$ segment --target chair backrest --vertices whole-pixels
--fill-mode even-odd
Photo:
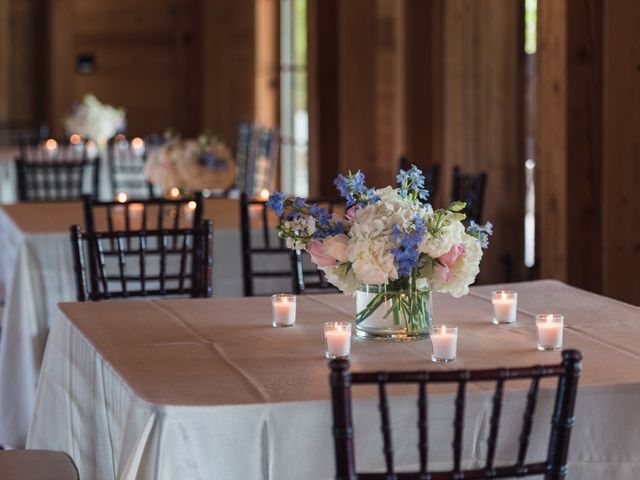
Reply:
[[[49,130],[47,123],[29,122],[0,122],[0,146],[34,145],[47,138]]]
[[[307,252],[294,251],[295,261],[293,265],[295,269],[293,273],[295,282],[294,293],[299,294],[308,293],[312,294],[323,293],[336,293],[340,290],[328,282],[323,272],[309,262],[310,256]],[[344,200],[342,199],[319,197],[321,198],[308,198],[307,202],[326,209],[329,214],[335,213],[337,208],[344,208]]]
[[[147,180],[145,172],[145,168],[147,156],[144,147],[135,147],[126,139],[114,139],[109,142],[107,151],[108,155],[109,168],[111,188],[113,195],[122,192],[127,194],[129,198],[150,198],[154,196],[153,187]]]
[[[242,249],[244,296],[254,296],[256,292],[254,281],[258,279],[277,279],[288,278],[291,283],[291,292],[296,294],[309,293],[333,293],[338,291],[335,287],[327,282],[323,273],[314,266],[309,264],[307,253],[290,249],[286,247],[282,239],[278,239],[276,228],[265,201],[251,198],[243,191],[240,204],[241,212]],[[262,256],[288,258],[288,268],[283,267],[284,262],[280,262],[280,268],[254,268],[254,257]],[[326,208],[329,213],[333,213],[336,206],[345,204],[343,200],[323,198],[309,199],[308,203],[314,203],[321,207]],[[261,296],[277,292],[262,292]]]
[[[251,122],[242,122],[239,127],[236,154],[237,171],[236,176],[236,187],[252,196],[257,195],[264,189],[273,190],[276,169],[279,156],[280,138],[278,129],[268,129]]]
[[[486,172],[482,172],[476,175],[462,173],[459,167],[455,166],[453,172],[453,177],[452,200],[459,200],[466,203],[466,207],[465,212],[469,220],[473,220],[479,223],[481,222],[487,178]]]
[[[16,162],[18,197],[20,201],[64,201],[77,200],[87,193],[96,196],[98,191],[100,156],[88,159],[84,145],[77,145],[58,144],[57,148],[50,150],[43,146],[33,147],[25,147]]]
[[[254,296],[256,292],[254,281],[258,279],[291,279],[291,291],[295,293],[297,286],[297,281],[293,274],[297,267],[298,256],[291,250],[286,247],[281,239],[277,238],[274,221],[264,200],[252,199],[246,192],[242,192],[240,202],[242,260],[244,296]],[[288,260],[288,267],[284,268],[278,264],[276,268],[260,269],[254,267],[254,260],[256,256],[278,260]],[[276,292],[266,292],[260,294],[274,293]]]
[[[176,231],[182,228],[194,228],[201,224],[204,204],[202,195],[199,191],[192,199],[169,199],[165,198],[129,199],[123,202],[117,201],[100,201],[88,195],[83,195],[85,227],[87,231],[91,233],[100,230],[111,232],[123,231],[128,232],[142,230],[166,230],[170,232]]]
[[[333,428],[336,462],[336,479],[345,480],[383,479],[446,480],[473,479],[486,479],[543,475],[546,480],[564,479],[568,471],[567,460],[571,430],[575,421],[574,410],[578,381],[581,370],[581,353],[574,350],[563,351],[563,361],[556,365],[486,370],[375,372],[351,373],[348,360],[334,360],[330,362],[333,411]],[[383,450],[386,468],[386,473],[356,473],[351,393],[352,385],[371,384],[378,386],[383,442]],[[387,392],[387,384],[418,384],[418,437],[419,471],[396,473],[395,469]],[[427,384],[448,383],[457,385],[453,426],[454,431],[453,450],[453,468],[448,471],[428,471],[428,405]],[[468,382],[495,382],[487,446],[486,462],[483,469],[461,470],[466,387]],[[494,461],[505,381],[531,379],[526,402],[516,461],[508,466],[496,466]],[[547,456],[543,462],[525,463],[537,400],[540,380],[547,377],[558,377]]]
[[[82,232],[79,224],[70,227],[74,267],[78,301],[154,296],[173,296],[212,297],[212,246],[213,230],[212,223],[208,220],[193,228],[127,231],[93,232]]]

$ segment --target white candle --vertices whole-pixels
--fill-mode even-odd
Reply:
[[[351,339],[351,325],[346,322],[329,322],[324,324],[325,346],[325,356],[330,359],[337,358],[345,358],[350,355]]]
[[[517,292],[501,291],[496,292],[492,292],[492,302],[494,310],[494,315],[493,322],[497,324],[504,324],[513,323],[516,321],[517,307]]]
[[[277,294],[272,296],[273,327],[289,327],[295,325],[296,315],[296,299],[295,295],[283,294]]]
[[[537,346],[539,350],[556,351],[562,349],[563,337],[563,326],[564,316],[557,314],[542,314],[540,315],[536,315],[536,323],[538,334],[538,339]]]
[[[430,336],[432,347],[432,361],[443,363],[449,362],[455,360],[457,355],[457,341],[458,331],[457,327],[451,327],[447,328],[444,324],[440,327],[432,327]]]
[[[197,206],[196,202],[194,201],[189,201],[187,205],[183,207],[184,217],[186,221],[191,222],[193,219],[195,210]]]

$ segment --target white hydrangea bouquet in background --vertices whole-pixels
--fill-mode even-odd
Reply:
[[[447,293],[455,297],[466,295],[479,272],[482,249],[488,247],[488,237],[492,232],[492,224],[481,225],[471,222],[466,229],[463,223],[465,203],[455,202],[445,209],[433,209],[427,201],[428,193],[424,187],[424,177],[416,166],[407,171],[399,170],[396,188],[368,189],[364,183],[364,175],[359,171],[354,175],[339,175],[334,182],[346,203],[344,216],[331,215],[324,209],[301,198],[288,198],[279,191],[270,196],[269,205],[280,218],[278,232],[289,248],[307,251],[327,280],[346,294],[356,294],[356,334],[364,338],[415,339],[426,337],[432,324],[431,291]]]
[[[74,107],[72,114],[65,118],[65,127],[69,135],[77,134],[84,138],[101,144],[105,143],[125,128],[125,111],[121,108],[117,108],[101,103],[93,94],[86,94],[81,104]]]
[[[183,193],[194,192],[205,190],[222,190],[230,186],[235,178],[235,165],[231,151],[223,142],[213,135],[205,133],[194,139],[184,139],[168,131],[165,135],[165,142],[159,147],[152,149],[147,160],[145,169],[147,177],[151,183],[160,187],[166,192],[176,189]]]

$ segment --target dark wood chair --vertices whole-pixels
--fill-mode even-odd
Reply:
[[[272,190],[280,151],[280,137],[279,130],[275,128],[269,129],[252,122],[242,122],[239,127],[236,151],[236,163],[237,169],[235,186],[241,191],[253,196],[258,195],[263,189]]]
[[[473,220],[479,223],[481,222],[487,178],[486,172],[482,172],[476,175],[463,173],[460,168],[456,166],[453,171],[453,176],[452,201],[458,200],[466,203],[466,207],[465,211],[468,220]]]
[[[10,451],[0,451],[0,469],[2,480],[79,480],[79,473],[72,459],[65,452],[59,452],[39,450],[12,450]]]
[[[127,139],[112,139],[109,143],[107,148],[111,190],[114,196],[121,192],[126,193],[128,197],[141,199],[154,197],[153,187],[148,181],[145,174],[146,154],[142,149],[136,150]]]
[[[35,145],[47,138],[49,131],[47,123],[31,122],[0,122],[0,146],[12,146]]]
[[[297,268],[297,255],[285,246],[283,241],[277,237],[274,221],[264,200],[252,199],[247,193],[242,192],[240,202],[242,260],[244,296],[256,296],[255,279],[269,279],[276,280],[285,278],[291,280],[291,292],[296,292],[298,285],[293,273]],[[289,268],[255,269],[254,258],[258,256],[281,260],[283,264],[288,262]],[[264,296],[276,292],[265,292]]]
[[[568,469],[567,460],[571,430],[575,421],[574,412],[578,381],[581,370],[581,353],[574,350],[563,351],[563,362],[557,365],[481,370],[386,372],[350,372],[348,360],[334,360],[330,362],[333,411],[333,429],[336,463],[336,479],[342,480],[387,479],[440,480],[487,479],[544,475],[545,480],[565,479]],[[362,384],[377,385],[379,393],[379,408],[381,415],[383,446],[386,469],[386,473],[356,473],[351,393],[352,386]],[[416,384],[418,388],[419,471],[397,473],[395,469],[387,392],[388,384]],[[428,466],[428,404],[427,385],[438,383],[457,384],[457,394],[455,399],[453,455],[453,468],[449,471],[429,471]],[[487,456],[484,468],[469,470],[461,470],[466,386],[468,382],[495,382],[495,390],[487,444]],[[496,466],[494,461],[505,381],[531,379],[525,408],[516,462],[506,466]],[[536,405],[540,380],[548,377],[557,377],[558,381],[547,457],[543,462],[525,463]]]
[[[154,296],[173,296],[212,297],[212,247],[213,229],[211,221],[205,220],[195,228],[185,228],[153,230],[95,232],[82,232],[79,224],[70,227],[73,259],[78,301]]]
[[[128,232],[151,229],[156,230],[166,230],[171,232],[184,228],[194,228],[200,225],[202,221],[204,204],[202,194],[198,192],[192,200],[184,199],[150,198],[146,199],[128,199],[124,202],[117,201],[100,201],[89,195],[83,195],[85,227],[87,231],[91,233],[101,230],[105,230],[110,233],[118,231]],[[189,208],[191,202],[195,203],[195,208]]]
[[[59,143],[57,148],[53,151],[49,151],[43,146],[28,146],[22,149],[21,155],[16,161],[18,197],[20,201],[66,201],[79,200],[86,192],[96,197],[99,183],[100,157],[89,159],[84,145],[74,145]],[[84,185],[87,178],[89,185]]]
[[[242,193],[240,205],[244,296],[256,296],[255,279],[290,279],[291,293],[300,294],[305,292],[314,293],[330,293],[338,290],[328,283],[320,271],[312,266],[307,266],[307,260],[308,254],[292,250],[286,247],[282,239],[278,238],[275,226],[275,217],[270,215],[265,200],[251,199],[246,193]],[[258,256],[283,259],[281,268],[259,269],[254,267],[254,259]],[[335,206],[344,204],[342,200],[326,199],[311,199],[310,202],[326,208],[330,213],[334,212]],[[277,292],[269,292],[259,293],[265,295]],[[288,263],[288,267],[284,268],[284,263]]]

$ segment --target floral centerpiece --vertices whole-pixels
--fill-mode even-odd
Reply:
[[[176,188],[183,193],[207,190],[222,190],[231,186],[235,178],[235,166],[231,151],[223,142],[213,135],[206,133],[195,139],[184,139],[168,131],[165,135],[165,142],[160,146],[151,150],[145,167],[146,175],[151,183],[159,186],[166,192]]]
[[[64,121],[66,130],[69,135],[74,134],[101,144],[105,143],[125,127],[125,111],[121,108],[117,108],[101,103],[93,94],[87,94],[81,103],[74,107],[72,114],[66,117]]]
[[[488,237],[492,232],[492,224],[479,225],[472,221],[466,229],[463,223],[465,203],[455,201],[445,209],[434,209],[427,203],[428,193],[424,187],[424,177],[417,167],[413,166],[407,171],[399,170],[396,188],[371,189],[366,187],[363,173],[339,175],[334,182],[346,203],[344,216],[331,215],[325,209],[299,198],[288,198],[279,191],[271,195],[268,204],[280,218],[278,232],[290,249],[306,250],[327,280],[346,294],[356,294],[356,334],[365,338],[416,339],[426,337],[432,324],[431,291],[442,292],[457,297],[467,294],[478,273],[483,248],[488,247]]]

